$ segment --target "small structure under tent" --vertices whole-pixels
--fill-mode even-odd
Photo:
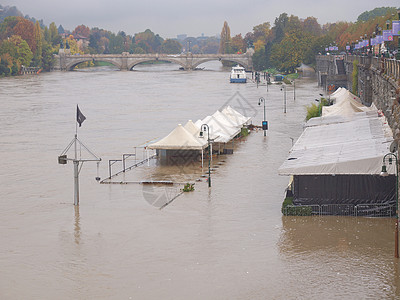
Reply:
[[[243,127],[251,118],[244,116],[231,107],[227,106],[221,111],[217,110],[212,116],[208,116],[201,120],[196,121],[195,123],[190,120],[183,127],[180,123],[170,134],[158,141],[148,145],[148,149],[153,149],[157,151],[157,155],[160,159],[161,163],[167,163],[171,161],[174,163],[181,161],[186,163],[189,159],[196,160],[201,160],[203,167],[204,154],[204,150],[208,147],[210,142],[210,153],[214,153],[212,149],[219,154],[224,153],[233,153],[233,149],[227,149],[226,145],[231,142],[233,143],[233,139],[240,134]],[[199,133],[205,130],[200,127],[207,125],[209,133],[204,132],[202,136]],[[211,140],[208,141],[208,136]]]
[[[179,162],[180,159],[184,162],[191,158],[195,160],[199,157],[199,155],[203,156],[203,151],[208,145],[208,143],[196,137],[190,132],[186,129],[179,123],[178,126],[169,134],[165,137],[157,142],[153,143],[148,146],[149,149],[153,149],[157,151],[157,155],[161,160],[161,162],[169,163],[172,157],[173,163]]]

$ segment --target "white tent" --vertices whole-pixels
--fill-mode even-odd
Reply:
[[[333,115],[348,116],[352,116],[354,113],[359,112],[376,111],[376,107],[373,105],[369,107],[363,105],[358,97],[354,95],[347,90],[342,88],[339,95],[336,99],[336,103],[330,106],[322,106],[322,117]]]
[[[152,149],[173,150],[202,150],[208,146],[198,139],[194,137],[192,133],[191,133],[180,124],[172,131],[172,132],[162,139],[156,142],[149,145],[148,148]]]
[[[206,124],[209,126],[210,132],[210,137],[211,139],[211,135],[215,136],[219,136],[215,138],[214,142],[221,143],[226,143],[232,140],[236,135],[240,133],[241,129],[237,127],[233,127],[223,121],[223,119],[218,119],[213,116],[208,116],[201,121],[199,120],[195,123],[197,126],[201,126],[202,124]]]
[[[249,117],[247,117],[241,114],[230,106],[229,105],[225,107],[224,107],[222,111],[221,112],[230,119],[233,123],[241,126],[247,123],[251,118]]]
[[[279,169],[279,175],[307,175],[364,174],[375,175],[380,173],[382,165],[382,160],[384,155],[389,152],[389,147],[393,139],[391,131],[384,116],[379,116],[377,112],[375,114],[362,112],[354,114],[351,122],[347,119],[343,122],[339,122],[341,116],[335,121],[334,117],[330,117],[330,122],[316,126],[307,126],[298,140],[291,150],[289,156]],[[388,170],[393,174],[394,170],[392,165]]]
[[[199,127],[191,120],[189,120],[184,126],[185,129],[192,134],[195,138],[199,140],[200,143],[207,145],[207,139],[202,138],[198,137],[200,136],[200,127]]]

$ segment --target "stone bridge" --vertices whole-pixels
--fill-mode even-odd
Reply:
[[[146,62],[157,61],[164,61],[174,63],[180,65],[185,70],[193,70],[198,66],[203,63],[216,60],[221,61],[230,61],[238,64],[242,66],[247,70],[252,70],[252,53],[249,51],[244,54],[196,54],[188,53],[176,55],[166,54],[130,54],[126,52],[119,54],[98,54],[70,55],[66,50],[58,52],[60,53],[55,56],[54,70],[69,71],[74,69],[74,67],[81,63],[89,61],[98,61],[107,62],[112,64],[121,70],[130,70],[138,64]]]

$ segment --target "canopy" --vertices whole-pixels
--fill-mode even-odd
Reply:
[[[352,94],[346,89],[342,88],[340,92],[336,96],[336,104],[329,106],[322,106],[322,117],[331,115],[352,116],[356,112],[376,111],[376,107],[373,105],[370,107],[365,106],[360,102],[359,98]]]
[[[289,156],[279,169],[279,175],[317,175],[354,174],[376,175],[380,173],[384,155],[389,153],[389,147],[393,139],[391,130],[386,121],[386,118],[374,107],[369,107],[354,105],[353,100],[349,99],[349,93],[346,97],[339,100],[334,106],[339,106],[346,102],[351,104],[356,110],[351,113],[347,110],[332,110],[330,114],[319,118],[313,118],[305,125],[305,129],[291,150]],[[393,174],[395,169],[393,164],[388,166],[388,172]]]
[[[201,144],[205,144],[207,147],[208,143],[207,139],[201,138],[200,137],[200,128],[191,120],[190,120],[185,124],[184,128],[189,132],[196,138],[200,141]]]
[[[224,110],[220,111],[237,126],[242,126],[248,122],[251,118],[249,117],[245,117],[245,116],[241,114],[230,106],[229,105],[222,109]]]
[[[162,139],[156,142],[149,145],[148,147],[151,149],[178,150],[202,150],[208,146],[197,138],[180,124],[172,131],[172,132]]]
[[[223,120],[215,118],[214,116],[207,116],[207,117],[200,121],[200,120],[195,123],[197,126],[201,126],[203,124],[207,124],[209,127],[210,131],[210,135],[217,136],[215,135],[219,136],[215,138],[214,142],[225,143],[226,143],[233,139],[236,135],[240,133],[240,129],[236,127],[229,126],[229,124],[224,123]]]

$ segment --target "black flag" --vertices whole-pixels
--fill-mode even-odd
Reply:
[[[80,110],[78,104],[77,107],[77,122],[79,123],[79,127],[81,127],[81,125],[84,121],[86,118],[82,113]]]

